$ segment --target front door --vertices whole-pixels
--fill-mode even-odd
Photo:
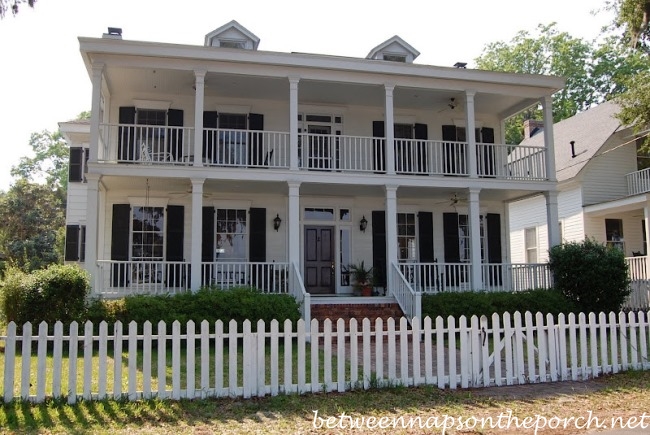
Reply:
[[[304,243],[305,285],[308,292],[314,294],[329,294],[334,293],[335,284],[334,241],[334,226],[305,226],[305,232]]]

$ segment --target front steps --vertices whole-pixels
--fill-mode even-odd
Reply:
[[[384,326],[388,318],[394,318],[397,324],[399,324],[399,320],[404,314],[396,300],[391,297],[311,297],[311,318],[319,320],[319,328],[322,332],[324,320],[328,318],[332,321],[332,331],[336,330],[336,324],[339,318],[345,319],[346,327],[346,331],[349,327],[349,320],[353,318],[357,319],[360,330],[363,318],[368,318],[373,326],[377,318],[382,318],[384,321]]]

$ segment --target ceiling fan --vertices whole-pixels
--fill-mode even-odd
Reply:
[[[439,205],[440,204],[446,204],[449,206],[454,208],[461,203],[465,202],[468,198],[460,197],[456,194],[458,193],[453,193],[449,199],[435,203],[435,204]]]
[[[188,196],[190,196],[192,192],[191,188],[189,188],[183,191],[175,191],[169,192],[169,195],[174,197],[177,198],[182,198]],[[213,194],[204,192],[203,194],[203,198],[209,198],[213,196],[211,195]]]
[[[455,97],[451,97],[446,105],[446,107],[444,107],[440,110],[437,112],[439,113],[443,112],[447,110],[455,110],[459,105],[459,103],[457,102]]]

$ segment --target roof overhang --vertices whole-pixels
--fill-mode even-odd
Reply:
[[[650,204],[650,194],[640,194],[611,201],[585,206],[583,209],[584,213],[595,217],[608,215],[616,213],[632,211],[633,210],[638,210]]]

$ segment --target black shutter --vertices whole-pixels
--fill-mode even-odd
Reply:
[[[214,131],[207,131],[204,129],[216,129],[218,124],[218,112],[214,111],[203,111],[203,158],[209,163],[214,163],[215,149],[217,145],[216,137]]]
[[[214,207],[202,207],[202,262],[214,262],[214,227],[215,211]]]
[[[385,211],[382,210],[378,211],[372,211],[372,228],[373,274],[376,286],[386,288],[387,283],[386,266],[387,259],[386,242],[386,226]]]
[[[492,177],[496,176],[495,167],[495,151],[494,147],[482,147],[482,153],[479,154],[478,164],[483,166],[483,171],[482,171],[485,176]],[[494,144],[494,129],[485,127],[481,129],[481,133],[482,143]]]
[[[129,261],[129,254],[130,216],[130,204],[113,204],[112,226],[111,247],[111,260],[118,261]],[[128,264],[113,264],[111,276],[112,278],[112,286],[124,287],[128,281]]]
[[[459,234],[458,231],[458,213],[443,213],[443,223],[444,245],[444,250],[445,262],[450,263],[456,263],[460,262]]]
[[[67,225],[66,228],[65,251],[65,255],[64,257],[65,261],[79,261],[79,239],[80,227],[77,225]]]
[[[134,162],[136,156],[135,149],[135,130],[133,126],[125,127],[120,126],[118,130],[118,161],[123,160]],[[135,124],[135,117],[136,111],[135,107],[119,107],[119,119],[118,117],[119,124],[127,124],[131,125]]]
[[[252,131],[248,133],[249,138],[248,141],[248,151],[249,165],[256,166],[261,166],[264,162],[265,158],[263,150],[263,140],[262,138],[263,134],[259,132],[264,130],[264,114],[258,114],[250,113],[248,116],[248,128]]]
[[[79,147],[70,147],[69,164],[69,177],[68,181],[73,182],[79,182],[83,180],[82,171],[82,165],[84,153],[83,148]]]
[[[80,229],[80,240],[79,257],[79,261],[81,262],[85,262],[86,240],[86,226],[81,226]]]
[[[254,262],[266,262],[266,231],[267,227],[266,210],[265,208],[251,208],[249,212],[250,219],[249,224],[249,261]]]
[[[498,264],[502,263],[501,242],[501,234],[500,215],[496,214],[488,213],[486,218],[487,220],[487,251],[488,263]],[[489,281],[486,284],[491,286],[502,285],[502,268],[489,267],[489,275],[485,278]]]
[[[419,256],[419,261],[422,263],[432,263],[434,260],[433,237],[433,213],[429,212],[418,212],[418,234]]]
[[[488,263],[502,263],[502,258],[501,234],[500,215],[493,213],[488,213],[487,216],[487,250]]]
[[[416,155],[415,157],[417,162],[416,167],[417,172],[421,175],[426,175],[428,171],[427,146],[426,141],[428,138],[428,126],[425,124],[420,124],[416,123],[414,126],[414,138],[418,140],[415,151]]]
[[[184,206],[171,205],[167,207],[166,256],[166,261],[180,262],[184,261],[183,249],[184,245]]]
[[[166,251],[166,260],[170,262],[184,262],[184,257],[183,253],[184,249],[184,206],[170,205],[167,208]],[[168,264],[165,274],[165,280],[168,286],[177,287],[181,287],[184,280],[184,269],[182,264]]]
[[[174,161],[180,161],[185,153],[183,153],[183,129],[168,129],[167,133],[169,138],[168,143],[169,151]],[[183,127],[183,117],[184,113],[183,110],[177,109],[169,109],[167,113],[167,124],[171,127]]]
[[[460,158],[463,156],[458,156],[458,145],[449,142],[459,140],[457,136],[457,129],[455,125],[443,125],[442,129],[443,151],[444,175],[453,175],[458,174],[462,161]]]
[[[373,139],[374,168],[375,172],[386,172],[385,161],[385,139]],[[373,133],[373,137],[378,138],[385,138],[385,125],[384,121],[373,121],[372,129]]]
[[[266,231],[267,227],[266,208],[250,208],[249,213],[249,261],[255,263],[261,263],[266,262]],[[258,287],[265,282],[265,272],[264,265],[252,265],[251,272],[250,282]],[[263,290],[271,290],[269,289],[260,289]]]

